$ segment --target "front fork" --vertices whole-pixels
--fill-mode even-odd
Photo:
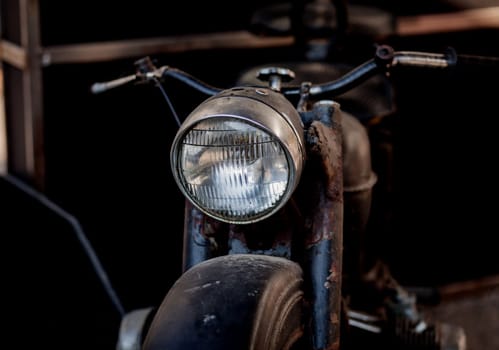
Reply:
[[[302,178],[302,185],[298,190],[298,194],[305,218],[305,250],[303,266],[311,303],[310,337],[313,349],[339,349],[340,339],[343,242],[343,155],[342,115],[339,109],[339,105],[331,101],[320,101],[314,105],[311,111],[311,121],[306,130],[307,150],[307,166]]]

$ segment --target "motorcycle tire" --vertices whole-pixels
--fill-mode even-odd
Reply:
[[[180,277],[172,287],[158,309],[147,332],[143,346],[143,350],[176,349],[204,349],[226,349],[279,350],[290,349],[303,336],[303,312],[302,271],[298,264],[286,259],[277,257],[245,254],[237,254],[213,258],[193,266]]]

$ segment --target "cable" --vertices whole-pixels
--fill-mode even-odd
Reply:
[[[78,220],[72,215],[50,200],[46,196],[12,175],[8,174],[3,176],[8,182],[26,194],[33,198],[68,222],[72,227],[76,235],[78,240],[81,244],[105,290],[121,317],[123,317],[125,313],[124,308],[108,277],[108,276],[94,250],[86,236]]]
[[[179,127],[181,126],[181,123],[179,118],[175,110],[171,101],[161,83],[157,78],[153,78],[154,82],[155,80],[156,85],[160,90],[167,103],[176,122]]]

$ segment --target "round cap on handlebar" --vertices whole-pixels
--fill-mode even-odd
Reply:
[[[257,74],[257,78],[262,81],[266,81],[269,82],[269,87],[274,90],[280,91],[282,81],[283,82],[287,82],[292,81],[295,77],[295,73],[288,68],[278,67],[267,67],[261,69]]]
[[[279,67],[265,67],[267,68],[263,68],[257,73],[257,78],[263,81],[269,81],[272,76],[278,76],[280,77],[282,82],[287,82],[292,81],[295,77],[295,76],[294,72],[287,68]]]

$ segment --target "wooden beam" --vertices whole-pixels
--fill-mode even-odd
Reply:
[[[261,37],[246,31],[234,31],[232,32],[186,35],[157,38],[153,38],[76,44],[44,47],[41,58],[43,66],[62,63],[86,63],[104,61],[164,53],[177,53],[196,50],[251,48],[275,47],[292,45],[294,41],[292,36],[280,37]]]
[[[4,95],[3,86],[4,88],[3,79],[3,71],[1,61],[0,63],[0,175],[3,175],[7,173],[7,138],[6,123],[5,112],[4,99]]]
[[[446,300],[460,297],[470,295],[476,295],[480,293],[485,293],[490,292],[494,290],[499,290],[499,275],[493,275],[487,276],[477,279],[473,280],[462,281],[439,287],[439,292],[442,300]]]
[[[481,29],[499,29],[499,6],[480,8],[458,11],[450,13],[430,14],[414,16],[407,16],[396,18],[396,34],[403,36],[432,34]]]
[[[23,142],[24,150],[23,154],[16,154],[16,158],[15,163],[17,168],[8,170],[30,179],[36,187],[43,190],[45,179],[45,159],[43,139],[43,106],[42,75],[39,54],[41,50],[40,31],[39,4],[38,0],[20,0],[19,5],[19,22],[21,33],[21,45],[24,49],[26,54],[26,65],[22,71],[22,99],[23,103],[22,128],[22,140],[10,140],[15,143]]]
[[[5,40],[0,40],[0,60],[10,64],[18,69],[23,70],[27,68],[27,54],[25,49],[9,41]]]

